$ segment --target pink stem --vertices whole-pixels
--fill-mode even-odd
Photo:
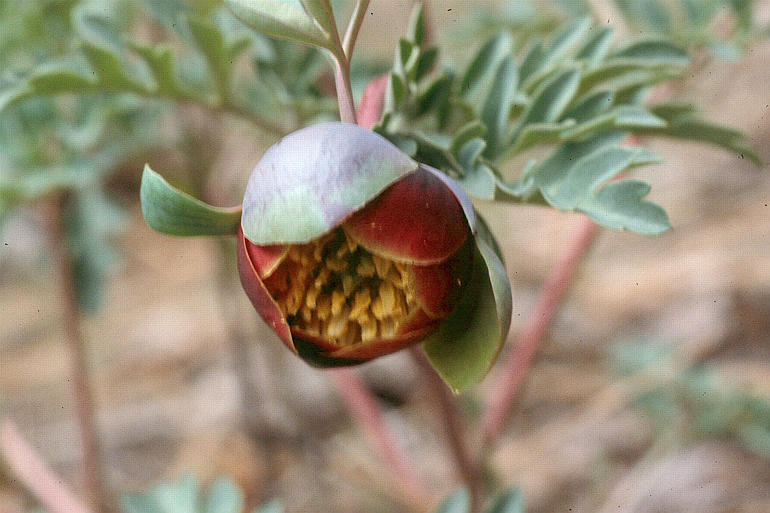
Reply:
[[[4,420],[0,429],[0,452],[14,476],[29,490],[45,509],[51,513],[91,513],[87,506],[80,501],[46,465],[44,461],[31,445],[24,439],[15,425],[9,420]]]
[[[105,511],[110,502],[104,486],[102,457],[95,412],[93,395],[90,385],[85,345],[83,339],[80,314],[75,287],[75,277],[70,260],[71,256],[67,239],[64,215],[68,199],[63,194],[57,200],[52,213],[51,225],[51,235],[57,261],[59,278],[61,282],[63,311],[62,322],[70,356],[72,389],[74,398],[75,414],[82,446],[82,456],[85,488],[91,507],[98,511]]]
[[[441,412],[441,418],[457,468],[457,470],[468,489],[471,497],[471,511],[476,512],[481,509],[483,498],[483,489],[482,474],[479,460],[474,456],[467,441],[465,422],[456,397],[452,393],[430,363],[422,349],[413,345],[409,350],[414,360],[419,367],[435,400],[439,405]]]
[[[494,394],[491,398],[484,421],[485,443],[489,446],[499,436],[512,410],[515,401],[521,389],[521,385],[530,371],[535,355],[550,325],[581,261],[591,245],[598,231],[598,227],[589,219],[585,218],[577,229],[575,235],[563,257],[557,261],[527,321],[511,354],[503,364],[501,374],[493,388]]]
[[[413,502],[417,504],[426,504],[428,495],[422,487],[415,471],[409,462],[404,452],[394,439],[386,425],[374,398],[359,377],[352,369],[340,368],[329,372],[352,417],[361,427],[366,437],[375,450],[387,465],[405,495]]]

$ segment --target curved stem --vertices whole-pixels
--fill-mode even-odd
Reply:
[[[432,394],[440,407],[444,427],[457,468],[459,474],[469,491],[471,498],[471,513],[480,512],[483,500],[483,486],[481,468],[478,459],[474,457],[467,443],[466,429],[457,400],[430,363],[420,347],[412,346],[409,350],[413,358],[419,367]]]
[[[340,114],[340,120],[345,123],[357,124],[357,121],[350,77],[350,69],[349,62],[343,53],[338,55],[333,55],[333,59],[335,68],[335,82]]]
[[[72,389],[75,405],[75,413],[78,425],[82,449],[83,466],[86,492],[92,507],[97,511],[103,511],[110,503],[104,486],[102,457],[94,409],[94,403],[89,381],[87,360],[80,319],[80,313],[76,293],[75,278],[71,263],[71,256],[66,234],[65,215],[68,200],[66,195],[61,195],[57,200],[53,210],[53,217],[50,223],[50,231],[57,262],[64,312],[62,321],[70,353]]]
[[[429,495],[422,487],[415,471],[403,450],[396,442],[387,427],[375,400],[367,389],[365,385],[353,370],[348,368],[340,368],[329,371],[339,393],[346,405],[352,417],[361,428],[375,450],[386,464],[392,473],[396,481],[407,499],[416,505],[427,505]]]
[[[511,354],[505,362],[499,378],[493,389],[497,392],[491,398],[484,421],[485,446],[490,446],[501,433],[510,414],[523,382],[531,367],[536,353],[557,311],[561,300],[566,292],[583,257],[590,247],[598,231],[598,227],[589,219],[585,218],[577,229],[576,233],[565,254],[555,265],[527,321]]]
[[[352,55],[360,28],[365,18],[369,3],[369,0],[356,0],[354,8],[344,36],[342,45],[344,53],[348,61],[352,60]]]
[[[46,510],[52,513],[92,513],[86,505],[66,487],[62,480],[51,471],[42,458],[22,435],[15,424],[9,420],[4,420],[0,428],[0,454],[12,473]]]

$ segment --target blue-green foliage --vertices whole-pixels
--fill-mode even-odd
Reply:
[[[242,513],[244,506],[244,495],[234,482],[228,478],[222,477],[218,479],[205,491],[201,489],[196,479],[191,475],[186,475],[176,482],[161,484],[144,493],[127,493],[123,495],[121,502],[122,513]],[[278,501],[273,501],[265,505],[254,509],[252,513],[283,513],[283,508]]]
[[[685,371],[673,380],[654,389],[640,394],[636,399],[636,405],[648,413],[663,432],[675,426],[683,432],[679,434],[683,439],[704,438],[728,438],[738,441],[747,449],[761,456],[770,458],[770,400],[748,389],[727,383],[719,377],[718,370],[700,366]],[[629,376],[657,365],[670,366],[674,357],[672,343],[642,339],[621,342],[614,345],[610,360],[613,368],[620,376]]]
[[[596,26],[584,17],[555,29],[544,39],[533,38],[531,33],[501,32],[482,45],[464,69],[437,68],[438,51],[416,36],[421,15],[417,10],[410,34],[399,43],[391,73],[385,112],[375,129],[416,159],[437,167],[458,179],[470,194],[483,200],[548,204],[558,209],[581,211],[603,226],[650,235],[661,233],[670,227],[665,211],[644,199],[651,187],[636,180],[612,181],[631,167],[660,161],[648,150],[620,145],[629,134],[645,134],[675,137],[716,144],[758,161],[741,133],[701,119],[694,108],[666,104],[646,108],[645,102],[652,86],[681,76],[690,64],[686,51],[664,39],[642,39],[619,47],[614,45],[612,29]],[[507,161],[537,147],[552,149],[545,157],[531,158],[518,177],[506,177],[500,171]]]
[[[116,17],[97,3],[83,3],[72,9],[73,38],[68,51],[48,59],[0,89],[0,111],[29,97],[60,95],[66,93],[126,93],[145,98],[158,98],[180,103],[191,103],[243,117],[280,134],[317,120],[330,118],[337,107],[329,95],[318,86],[325,63],[320,51],[264,37],[243,26],[230,12],[213,2],[145,1],[143,13],[148,14],[160,27],[161,41],[139,40],[131,31],[133,23],[116,23]]]
[[[74,275],[78,300],[85,311],[93,311],[100,305],[104,289],[104,281],[118,258],[110,240],[122,227],[122,211],[109,197],[104,188],[107,177],[121,162],[158,144],[158,122],[163,110],[130,98],[96,95],[70,97],[66,102],[39,95],[6,107],[0,114],[0,224],[15,208],[63,197],[62,220]],[[29,3],[2,3],[2,14],[24,29],[18,31],[11,23],[9,32],[3,32],[3,43],[8,50],[1,59],[8,59],[0,82],[6,86],[3,91],[13,90],[24,67],[32,69],[67,53],[75,43],[75,24],[70,22],[85,7],[72,2],[48,0],[32,10]],[[102,3],[102,10],[118,25],[130,21],[130,9],[119,2]],[[53,83],[41,83],[39,87],[53,87]]]
[[[120,229],[121,212],[104,187],[111,173],[127,159],[164,144],[161,118],[169,113],[168,105],[197,104],[221,112],[229,112],[281,133],[332,116],[337,104],[318,84],[325,63],[320,51],[266,38],[246,28],[217,2],[147,1],[142,4],[120,0],[100,1],[46,0],[42,2],[3,2],[0,7],[3,22],[0,82],[0,224],[14,209],[61,195],[67,196],[63,214],[80,303],[86,312],[96,310],[103,296],[104,282],[118,256],[109,242]],[[138,21],[163,38],[165,42],[138,41],[134,34]]]
[[[507,490],[502,491],[497,494],[488,508],[484,510],[487,513],[525,513],[525,503],[523,494],[519,488],[514,487]],[[449,495],[436,509],[435,513],[470,513],[472,505],[470,495],[466,489],[462,488]]]
[[[761,36],[761,31],[755,24],[752,12],[754,5],[753,0],[684,0],[672,1],[650,0],[615,0],[614,3],[624,16],[625,20],[632,28],[666,37],[687,48],[706,48],[717,57],[728,60],[734,60],[740,57],[751,42]]]

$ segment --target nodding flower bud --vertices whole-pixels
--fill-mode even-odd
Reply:
[[[269,150],[252,173],[244,200],[242,223],[238,236],[238,259],[241,282],[258,313],[289,348],[314,365],[327,366],[354,364],[393,352],[420,341],[436,331],[453,312],[466,292],[477,253],[473,250],[476,218],[468,196],[454,182],[436,170],[416,163],[379,135],[350,124],[330,123],[309,127],[289,135]]]

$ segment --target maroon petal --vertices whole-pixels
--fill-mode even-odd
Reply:
[[[455,195],[443,181],[426,170],[420,169],[398,180],[367,205],[348,218],[343,225],[348,235],[370,251],[384,257],[403,262],[424,265],[439,263],[450,257],[463,245],[469,234],[469,226],[462,208]]]
[[[251,262],[261,278],[264,279],[270,276],[281,263],[288,253],[289,249],[289,245],[266,245],[262,246],[253,244],[248,241],[246,245]]]
[[[250,255],[252,244],[244,238],[243,232],[239,228],[238,235],[238,262],[239,274],[243,288],[257,311],[267,324],[279,337],[289,349],[296,353],[290,330],[287,322],[276,303],[269,293],[256,270]]]
[[[467,244],[449,259],[439,264],[426,266],[412,265],[412,273],[414,278],[415,292],[416,299],[427,315],[434,319],[443,319],[449,316],[459,301],[462,290],[469,278],[472,261],[471,246]]]

